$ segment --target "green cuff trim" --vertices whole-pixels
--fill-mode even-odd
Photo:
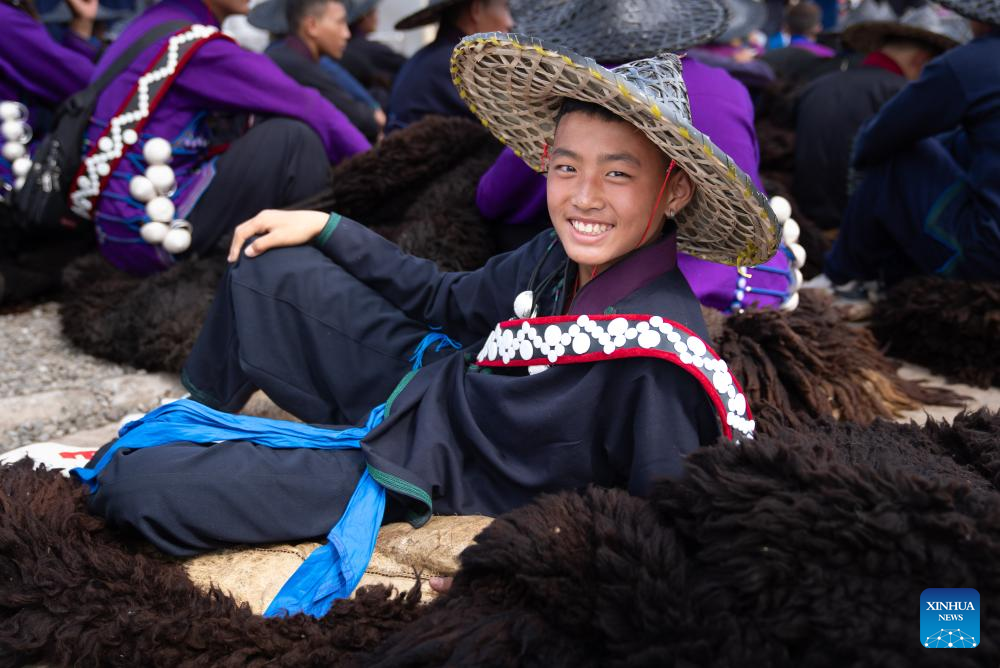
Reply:
[[[387,419],[391,412],[392,406],[397,397],[398,397],[407,386],[420,369],[413,369],[404,376],[390,395],[385,404],[385,410],[384,415]]]
[[[187,373],[186,369],[182,369],[180,380],[182,384],[188,391],[192,399],[211,408],[217,409],[222,403],[210,395],[198,389],[193,383]]]
[[[326,224],[314,241],[314,244],[318,247],[324,246],[340,222],[342,217],[340,214],[334,212],[330,214],[329,218]]]

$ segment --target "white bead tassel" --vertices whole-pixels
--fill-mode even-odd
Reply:
[[[27,122],[28,113],[27,109],[23,104],[13,101],[2,101],[0,105],[0,134],[3,138],[2,156],[11,163],[11,169],[14,179],[14,189],[19,190],[23,187],[26,177],[32,167],[32,162],[28,154],[27,144],[31,141],[32,131]]]

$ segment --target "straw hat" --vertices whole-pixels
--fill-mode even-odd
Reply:
[[[737,39],[741,39],[746,37],[756,30],[760,30],[767,20],[768,10],[763,0],[727,0],[730,11],[730,19],[727,29],[715,41],[725,44]]]
[[[775,253],[782,231],[766,199],[729,157],[693,126],[679,58],[669,54],[631,62],[608,71],[595,61],[567,51],[561,53],[532,38],[514,34],[493,33],[468,36],[457,45],[452,56],[453,80],[463,99],[491,132],[536,171],[544,171],[541,162],[545,147],[553,142],[556,117],[565,98],[600,104],[638,128],[688,175],[698,188],[691,202],[676,216],[679,248],[688,254],[724,264],[750,266],[766,261]]]
[[[712,41],[730,25],[729,9],[724,0],[512,0],[511,7],[518,33],[542,39],[552,48],[586,53],[600,63],[620,63],[669,51],[680,51]]]
[[[1000,26],[1000,0],[939,0],[940,4],[967,18],[996,26]]]
[[[953,12],[926,5],[919,8],[907,10],[898,20],[863,21],[850,26],[843,33],[842,42],[851,49],[863,53],[868,53],[880,49],[887,40],[895,38],[910,40],[925,44],[942,52],[968,41],[972,35],[967,22]]]
[[[442,13],[449,8],[470,1],[468,0],[430,0],[428,6],[401,19],[393,26],[397,30],[409,30],[440,21]]]

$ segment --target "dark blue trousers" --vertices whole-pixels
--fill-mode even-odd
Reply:
[[[272,250],[255,259],[244,258],[225,275],[200,336],[184,370],[184,380],[194,398],[221,410],[236,412],[258,387],[283,408],[310,423],[351,425],[363,422],[372,408],[384,402],[412,365],[410,357],[428,331],[426,326],[407,317],[312,246]],[[90,510],[107,518],[112,525],[136,531],[164,552],[182,556],[234,544],[253,544],[301,540],[324,536],[340,518],[366,464],[360,450],[276,450],[246,442],[226,442],[218,444],[181,444],[134,450],[117,454],[99,478],[100,488],[90,499]],[[393,521],[394,506],[390,501],[385,519]]]
[[[862,182],[850,198],[837,241],[826,258],[824,270],[834,283],[843,283],[853,279],[878,280],[891,284],[910,276],[934,273],[968,279],[994,280],[1000,276],[1000,236],[997,224],[976,200],[966,181],[961,167],[941,142],[935,139],[926,139],[889,160],[866,171]]]

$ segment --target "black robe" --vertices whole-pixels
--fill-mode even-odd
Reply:
[[[585,286],[566,308],[566,286],[575,282],[572,266],[551,230],[474,272],[441,273],[433,262],[403,254],[398,247],[356,222],[333,217],[314,246],[277,249],[251,259],[244,257],[226,276],[182,376],[194,399],[218,409],[234,410],[257,388],[306,422],[332,421],[336,416],[358,425],[377,404],[385,402],[386,419],[362,440],[363,465],[390,493],[387,517],[421,523],[432,513],[496,515],[525,504],[541,493],[580,489],[595,484],[647,494],[657,479],[681,476],[685,456],[720,435],[719,417],[706,391],[690,373],[672,363],[646,357],[554,366],[533,376],[524,369],[481,369],[475,357],[494,325],[512,317],[515,297],[530,286],[537,294],[538,315],[588,313],[657,314],[681,324],[708,340],[699,304],[674,263],[673,238],[664,238],[623,260]],[[167,552],[186,554],[232,542],[255,543],[308,538],[336,522],[359,475],[357,451],[300,450],[279,452],[245,443],[151,447],[117,455],[102,473],[91,507],[115,524],[133,527]],[[429,330],[437,327],[463,347],[428,350],[422,367],[412,372],[409,357]],[[265,503],[265,514],[248,509]]]
[[[904,77],[877,66],[862,66],[827,75],[816,80],[803,91],[797,104],[797,113],[794,194],[799,205],[808,217],[825,229],[838,228],[848,201],[847,185],[852,146],[859,128],[877,113],[882,106],[908,83]]]

